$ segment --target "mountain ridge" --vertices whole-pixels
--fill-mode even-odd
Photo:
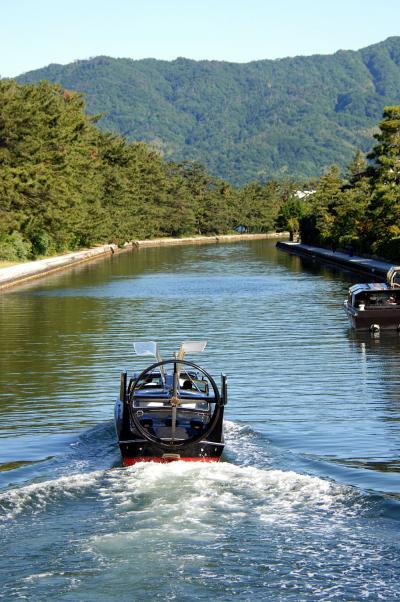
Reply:
[[[243,63],[223,61],[197,61],[180,57],[172,61],[161,61],[157,59],[130,59],[101,56],[64,65],[53,64],[24,74],[16,78],[19,83],[35,82],[45,79],[86,95],[88,113],[104,113],[99,123],[102,128],[120,133],[129,139],[142,140],[159,149],[166,157],[177,161],[192,160],[201,162],[213,174],[239,185],[253,179],[266,180],[272,177],[294,177],[304,179],[317,177],[333,162],[345,168],[358,148],[367,152],[373,144],[373,135],[385,105],[400,104],[400,37],[393,37],[358,50],[338,50],[333,54],[264,59]]]
[[[183,56],[179,56],[174,59],[159,59],[151,56],[138,59],[130,57],[113,57],[109,55],[99,55],[83,59],[77,59],[68,63],[50,63],[42,67],[24,72],[12,77],[2,78],[5,79],[17,79],[38,71],[42,69],[46,69],[50,67],[65,67],[71,65],[82,63],[87,63],[99,59],[123,60],[135,62],[153,61],[159,63],[173,63],[179,61],[186,61],[194,63],[214,63],[238,65],[248,65],[256,63],[285,61],[291,59],[319,57],[328,57],[335,56],[341,53],[357,53],[367,49],[372,49],[378,47],[387,45],[387,43],[400,41],[400,36],[388,36],[385,40],[374,43],[356,50],[350,49],[339,49],[332,53],[315,53],[308,55],[289,55],[272,59],[268,58],[256,59],[244,62],[232,61],[224,59],[194,59]]]

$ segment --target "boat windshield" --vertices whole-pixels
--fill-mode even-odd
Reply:
[[[159,370],[146,374],[138,380],[131,378],[129,385],[129,396],[133,407],[145,407],[149,409],[162,408],[171,409],[171,403],[170,401],[173,396],[173,373],[166,372],[162,374]],[[207,378],[203,377],[194,371],[182,371],[179,375],[177,391],[178,405],[182,411],[193,410],[209,412],[212,404],[215,403],[214,395]]]

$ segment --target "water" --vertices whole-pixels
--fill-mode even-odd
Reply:
[[[310,264],[276,250],[271,240],[248,243],[140,250],[81,267],[8,292],[0,298],[0,596],[5,600],[125,601],[170,600],[294,600],[400,600],[399,572],[400,420],[400,340],[397,334],[374,338],[349,332],[341,306],[352,277]],[[111,418],[121,369],[134,367],[132,340],[157,339],[167,356],[184,339],[206,339],[210,342],[200,361],[215,377],[223,370],[230,376],[225,461],[215,465],[175,463],[122,468]]]

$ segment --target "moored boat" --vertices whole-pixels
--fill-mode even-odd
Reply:
[[[115,407],[115,423],[118,440],[123,462],[126,466],[145,461],[162,462],[170,462],[175,460],[196,461],[219,461],[224,448],[223,427],[224,408],[227,402],[227,382],[225,374],[221,374],[221,384],[220,389],[211,375],[195,363],[184,359],[186,354],[203,351],[207,342],[184,342],[172,359],[162,360],[156,342],[146,342],[134,343],[135,351],[138,356],[153,356],[157,361],[146,368],[129,376],[127,372],[121,373],[119,397]]]
[[[400,332],[400,266],[394,266],[387,272],[387,278],[385,283],[375,283],[357,284],[350,287],[347,300],[344,303],[344,310],[348,317],[350,326],[358,330],[368,330],[372,332],[378,332],[381,330],[394,330]]]

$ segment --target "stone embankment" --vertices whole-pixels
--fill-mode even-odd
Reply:
[[[125,244],[128,247],[133,246],[139,248],[146,247],[163,246],[180,245],[191,244],[224,243],[241,241],[280,237],[285,236],[285,233],[266,233],[262,234],[248,234],[205,236],[178,238],[163,238],[143,240],[134,241]]]
[[[2,290],[23,282],[36,278],[41,277],[59,270],[64,269],[105,256],[115,253],[118,249],[116,245],[108,244],[87,250],[70,253],[63,255],[14,265],[0,269],[0,290]]]
[[[386,280],[386,275],[388,271],[394,264],[381,260],[356,255],[339,251],[335,251],[304,244],[285,241],[279,241],[276,246],[282,250],[300,256],[305,257],[311,260],[334,266],[343,270],[357,273],[364,276],[374,276],[373,280]]]
[[[218,236],[177,238],[166,238],[132,241],[125,244],[122,250],[113,244],[109,244],[82,251],[75,252],[64,255],[14,265],[0,269],[0,291],[36,278],[42,277],[57,271],[67,269],[82,263],[92,261],[99,258],[111,255],[118,252],[149,247],[152,247],[191,244],[224,243],[259,239],[272,238],[286,235],[284,234],[269,233],[263,234],[222,235]]]

